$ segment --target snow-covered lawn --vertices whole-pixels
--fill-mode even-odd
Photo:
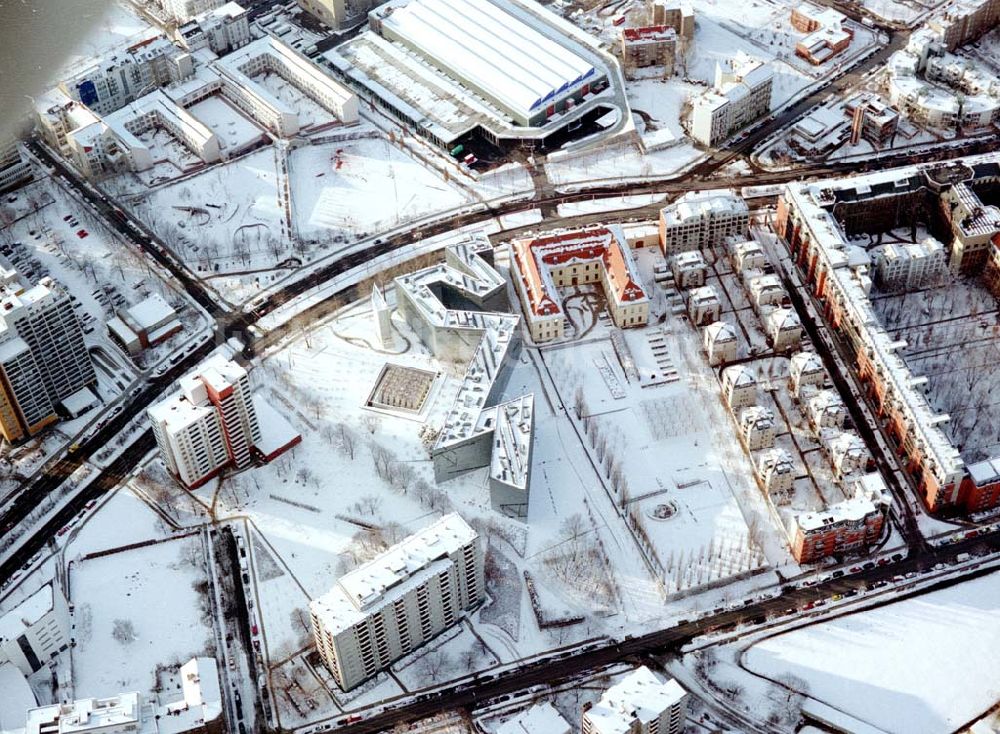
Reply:
[[[995,574],[915,598],[798,630],[757,643],[745,654],[744,661],[751,671],[778,681],[792,675],[806,683],[798,688],[804,693],[894,734],[936,734],[953,730],[993,706],[1000,696],[1000,658],[995,654],[1000,644],[1000,627],[995,623],[1000,609],[1000,578]]]
[[[75,605],[77,640],[73,663],[74,692],[77,697],[105,696],[132,689],[148,694],[155,686],[157,666],[168,666],[199,654],[213,654],[214,644],[208,618],[203,609],[208,599],[197,588],[206,581],[201,543],[197,535],[98,558],[76,561],[71,568],[72,601]]]
[[[290,255],[284,212],[280,205],[279,182],[275,149],[267,148],[226,164],[215,166],[198,175],[158,189],[133,205],[133,213],[156,231],[196,271],[205,274],[272,266]]]
[[[383,231],[428,214],[448,210],[469,202],[470,197],[445,180],[439,172],[403,152],[387,139],[378,138],[303,147],[295,150],[289,156],[292,198],[298,233],[304,239],[328,240],[332,234],[340,233],[353,238]]]

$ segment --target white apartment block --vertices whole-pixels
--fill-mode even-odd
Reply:
[[[754,451],[774,447],[776,431],[774,414],[770,409],[760,406],[753,406],[743,410],[740,414],[740,430],[749,450]]]
[[[331,591],[310,603],[309,607],[317,648],[325,664],[343,690],[351,689],[416,649],[441,632],[459,621],[463,612],[472,608],[484,598],[484,554],[477,534],[458,514],[450,514],[388,549],[382,554],[340,578]]]
[[[682,289],[705,286],[707,265],[700,251],[694,250],[679,253],[671,259],[671,267],[676,287]]]
[[[842,428],[845,424],[848,414],[847,408],[838,392],[832,389],[825,389],[817,392],[806,399],[805,404],[806,411],[813,429],[818,432],[825,428]]]
[[[246,370],[236,363],[217,355],[204,363],[198,371],[181,378],[179,392],[150,407],[148,413],[161,455],[169,470],[189,488],[200,486],[227,467],[243,468],[250,464],[252,448],[261,443],[262,437]]]
[[[714,86],[693,100],[690,118],[690,135],[698,142],[706,146],[714,146],[736,132],[770,113],[773,78],[773,71],[762,62],[739,51],[731,60],[717,63]]]
[[[6,147],[0,146],[0,192],[12,187],[32,177],[32,170],[29,159],[24,155],[16,141],[11,141]]]
[[[802,397],[802,388],[807,385],[820,386],[826,382],[826,371],[820,356],[813,352],[799,352],[791,356],[790,363],[790,374],[793,394],[797,397]]]
[[[938,278],[947,271],[947,261],[944,244],[929,236],[918,244],[901,244],[891,243],[881,248],[876,255],[876,270],[881,287],[890,290],[919,288]]]
[[[762,246],[754,240],[744,240],[738,237],[730,238],[728,245],[730,256],[734,269],[740,273],[750,270],[761,270],[766,264],[766,258]]]
[[[752,369],[745,365],[735,365],[723,369],[722,377],[723,392],[727,403],[731,410],[735,412],[737,408],[743,408],[752,406],[756,403],[757,379]]]
[[[596,704],[583,710],[581,734],[681,734],[685,726],[687,692],[673,679],[664,681],[643,665],[626,676],[605,692]]]
[[[155,164],[153,152],[139,137],[148,132],[164,129],[207,164],[221,160],[220,141],[213,131],[158,89],[136,101],[85,127],[70,132],[71,157],[81,172],[90,177],[114,170],[145,171]]]
[[[136,734],[147,731],[154,714],[154,707],[143,702],[143,697],[136,691],[105,698],[89,698],[30,709],[26,715],[25,734]]]
[[[778,276],[773,274],[759,274],[750,275],[748,270],[744,275],[744,280],[751,297],[751,301],[755,310],[759,315],[766,306],[778,306],[787,294]]]
[[[300,123],[297,108],[281,101],[254,78],[267,73],[276,74],[343,122],[350,124],[359,120],[358,98],[354,93],[336,81],[310,60],[270,35],[251,43],[215,62],[214,67],[227,83],[224,88],[225,96],[250,116],[278,135],[285,137],[293,136],[299,131]]]
[[[799,347],[801,341],[803,330],[799,317],[795,312],[787,308],[776,308],[765,316],[765,324],[767,335],[772,346],[775,351],[782,351]]]
[[[67,649],[70,644],[70,619],[67,602],[61,591],[54,582],[49,582],[0,618],[0,664],[10,662],[26,676],[33,674],[60,652]]]
[[[715,321],[703,329],[703,341],[710,365],[714,366],[737,359],[738,354],[738,341],[736,331],[730,324],[720,321]]]
[[[701,287],[694,288],[688,291],[687,307],[689,318],[694,326],[706,326],[718,321],[721,317],[722,305],[717,289],[712,285],[706,285]]]
[[[721,243],[732,237],[746,238],[749,222],[749,210],[745,201],[730,190],[708,190],[688,192],[661,210],[659,219],[661,252],[667,257],[689,250],[698,250]]]
[[[8,263],[0,257],[0,431],[9,442],[18,441],[34,434],[56,419],[54,409],[59,403],[96,382],[96,375],[83,336],[83,332],[68,293],[48,276],[32,287]]]
[[[218,8],[225,4],[226,0],[156,0],[171,18],[180,23],[184,23],[197,16]]]
[[[163,693],[154,699],[137,692],[127,692],[102,698],[86,698],[33,708],[26,711],[24,734],[194,734],[224,734],[225,728],[221,690],[216,662],[213,658],[199,657],[190,660],[180,667],[181,695]]]
[[[194,72],[194,62],[191,55],[176,46],[164,36],[158,36],[130,46],[126,50],[113,53],[99,59],[89,66],[77,72],[63,82],[60,87],[70,98],[83,104],[98,115],[107,115],[165,85],[190,77]]]
[[[300,7],[331,28],[336,30],[346,25],[362,22],[366,14],[378,3],[374,0],[297,0]]]
[[[216,54],[222,55],[246,45],[251,41],[247,11],[236,2],[229,2],[222,6],[197,16],[177,29],[175,36],[177,42],[189,51],[208,49]]]

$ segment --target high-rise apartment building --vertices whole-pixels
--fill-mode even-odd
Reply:
[[[681,734],[685,725],[687,693],[674,679],[664,681],[643,665],[623,678],[604,693],[598,703],[583,710],[581,734]]]
[[[347,690],[372,677],[458,621],[463,611],[471,609],[484,598],[484,554],[477,534],[458,514],[450,514],[388,549],[382,554],[340,578],[331,591],[309,604],[315,641],[321,657],[341,688]]]
[[[30,286],[7,261],[0,258],[0,432],[7,441],[16,442],[34,435],[57,419],[56,408],[61,401],[96,382],[96,375],[84,341],[82,327],[76,316],[68,293],[51,278],[43,278],[36,286]]]
[[[6,145],[0,144],[0,191],[4,191],[32,177],[32,171],[30,163],[22,153],[16,141],[12,140]]]
[[[228,467],[243,468],[251,463],[253,447],[261,443],[262,437],[246,370],[236,363],[216,354],[197,371],[180,379],[180,392],[149,408],[148,412],[161,455],[169,470],[190,489],[201,485]]]

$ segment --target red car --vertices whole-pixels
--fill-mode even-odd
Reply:
[[[76,234],[80,239],[87,237],[89,233],[86,230],[82,229],[76,232]]]

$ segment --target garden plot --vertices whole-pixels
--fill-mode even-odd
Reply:
[[[199,537],[191,536],[102,557],[77,561],[71,568],[72,601],[75,606],[77,642],[73,658],[74,693],[79,697],[103,696],[134,690],[148,695],[155,687],[158,667],[182,662],[195,655],[215,655],[210,623],[204,560]]]
[[[379,138],[301,147],[289,154],[290,183],[296,227],[301,238],[325,240],[337,234],[353,239],[384,231],[421,217],[459,207],[471,199],[445,180],[438,172],[401,151],[388,140]]]
[[[743,664],[752,672],[771,680],[791,682],[796,690],[893,734],[930,734],[956,730],[991,707],[1000,695],[1000,658],[994,653],[1000,643],[1000,629],[995,622],[1000,606],[1000,581],[995,574],[914,598],[782,634],[755,644],[743,655]],[[975,671],[976,685],[970,685],[969,671]]]
[[[875,311],[893,338],[905,340],[908,344],[900,353],[915,376],[927,376],[930,384],[929,399],[936,409],[951,416],[951,420],[941,426],[967,462],[975,462],[1000,454],[1000,402],[996,388],[1000,378],[1000,322],[996,300],[977,279],[964,279],[916,292],[891,295],[873,292],[872,300]]]
[[[133,205],[134,214],[150,226],[197,272],[208,274],[230,271],[273,267],[292,254],[280,189],[282,184],[278,174],[276,149],[267,148],[223,165],[215,166],[196,176],[156,190]]]

